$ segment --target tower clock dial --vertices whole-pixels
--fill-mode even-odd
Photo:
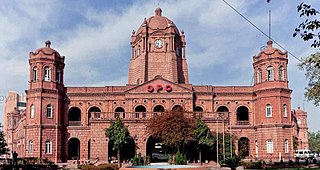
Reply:
[[[160,39],[156,39],[154,43],[156,48],[160,49],[161,48],[163,47],[163,41]]]

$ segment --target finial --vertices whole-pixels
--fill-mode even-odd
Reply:
[[[184,30],[182,28],[181,33],[182,34],[184,34]]]
[[[155,9],[155,16],[162,16],[162,9],[159,7]]]
[[[51,43],[50,40],[48,40],[45,42],[45,46],[49,48],[50,48]]]
[[[273,40],[269,40],[267,43],[268,47],[272,47],[273,42],[271,41]]]
[[[145,17],[144,20],[143,24],[147,24],[147,21]]]
[[[135,34],[135,30],[133,30],[132,33],[133,36]]]

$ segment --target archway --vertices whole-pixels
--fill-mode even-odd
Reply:
[[[122,163],[125,159],[126,160],[130,161],[136,154],[136,148],[135,141],[131,138],[130,137],[130,141],[126,144],[121,147],[120,152],[120,157]],[[117,152],[116,148],[113,148],[113,142],[109,140],[108,143],[108,160],[109,162],[117,160]]]
[[[195,106],[194,108],[194,112],[203,112],[203,108],[199,106]]]
[[[68,112],[68,116],[69,126],[81,126],[81,110],[77,107],[71,107]]]
[[[135,109],[135,118],[140,118],[142,116],[144,119],[146,116],[146,108],[142,105],[138,105]]]
[[[237,110],[237,124],[240,125],[248,125],[249,123],[249,113],[248,108],[244,106],[240,106]]]
[[[164,162],[168,161],[169,157],[169,153],[170,155],[172,152],[170,148],[166,147],[163,145],[161,140],[159,139],[154,138],[151,136],[150,136],[147,141],[147,142],[146,146],[147,156],[150,156],[150,161],[153,162]]]
[[[238,155],[244,158],[245,157],[249,156],[249,139],[245,137],[241,137],[238,141]]]
[[[117,118],[121,116],[123,117],[121,118],[125,118],[125,112],[124,108],[120,107],[117,107],[115,110],[115,112],[114,117]]]
[[[98,107],[94,106],[92,107],[88,110],[88,125],[90,125],[90,119],[93,115],[91,114],[94,113],[101,112],[101,111]]]
[[[68,145],[68,160],[79,160],[80,158],[80,140],[77,138],[71,138],[70,140],[69,138]]]
[[[175,105],[172,109],[173,112],[182,112],[183,111],[183,107],[179,105]]]
[[[217,112],[229,112],[229,109],[225,106],[220,106],[219,108],[218,106]]]

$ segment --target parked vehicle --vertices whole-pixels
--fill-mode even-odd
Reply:
[[[307,159],[312,158],[310,159],[314,158],[314,155],[310,150],[306,149],[304,150],[296,150],[295,153],[295,158],[304,159],[306,159],[309,158]]]

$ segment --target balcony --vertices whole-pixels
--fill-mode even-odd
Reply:
[[[72,126],[81,126],[81,121],[69,121],[69,124],[67,125]]]
[[[161,112],[95,112],[91,115],[94,116],[90,118],[90,121],[106,121],[115,120],[116,118],[120,118],[125,121],[136,121],[140,120],[141,121],[145,121],[154,117],[163,115],[165,113]],[[208,112],[191,112],[189,113],[185,113],[185,116],[191,118],[200,118],[205,121],[217,121],[221,122],[223,121],[228,122],[228,115],[224,116],[222,116],[216,113]]]
[[[239,125],[249,125],[249,121],[247,120],[238,120],[236,124]]]

